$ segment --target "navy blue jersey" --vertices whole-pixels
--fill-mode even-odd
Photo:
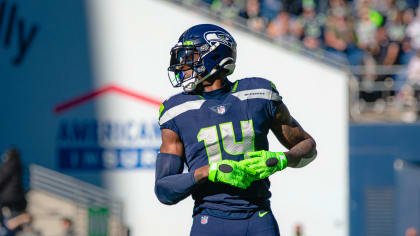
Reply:
[[[281,102],[281,98],[274,86],[270,81],[260,78],[245,78],[232,83],[228,80],[222,88],[211,92],[203,92],[199,94],[181,93],[173,96],[163,103],[160,110],[159,123],[161,129],[169,129],[177,133],[184,144],[186,164],[190,172],[209,163],[226,159],[238,161],[248,158],[246,152],[269,149],[267,135],[269,131],[270,123],[274,117],[277,103]],[[195,203],[194,213],[198,213],[205,210],[214,215],[227,215],[238,216],[242,214],[249,215],[259,209],[269,209],[270,188],[270,183],[268,179],[253,182],[249,188],[244,190],[222,183],[207,182],[200,185],[191,193]]]

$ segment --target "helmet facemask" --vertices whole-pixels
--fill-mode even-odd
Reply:
[[[171,53],[171,58],[170,65],[168,69],[168,73],[169,79],[174,87],[178,87],[182,86],[185,92],[192,92],[202,82],[218,72],[222,69],[226,69],[233,72],[233,69],[227,68],[232,64],[225,65],[227,61],[233,61],[233,58],[226,58],[223,60],[210,71],[206,71],[206,68],[203,62],[203,58],[207,56],[216,49],[221,44],[217,43],[210,47],[206,44],[200,46],[202,47],[186,46],[176,46],[172,48]],[[233,64],[234,67],[234,61]]]
[[[197,69],[200,65],[199,66],[200,60],[200,56],[198,52],[194,46],[187,46],[183,45],[179,46],[177,45],[171,49],[171,54],[170,65],[168,69],[168,76],[171,83],[174,87],[180,87],[184,82],[189,81],[193,79],[199,75]]]

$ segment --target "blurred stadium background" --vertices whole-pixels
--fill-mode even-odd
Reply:
[[[301,236],[317,235],[340,236],[413,236],[420,227],[420,158],[418,154],[420,137],[420,13],[418,0],[122,0],[26,1],[22,0],[0,0],[0,153],[14,147],[19,151],[23,170],[23,185],[27,202],[26,210],[15,211],[1,201],[1,235],[36,235],[189,235],[193,203],[190,198],[174,206],[163,206],[154,196],[154,163],[160,143],[160,131],[157,125],[158,107],[163,100],[179,91],[172,88],[167,79],[170,49],[184,30],[200,22],[218,24],[230,31],[238,43],[237,69],[231,80],[252,76],[266,77],[274,82],[292,114],[314,137],[318,145],[318,160],[303,169],[288,169],[272,177],[272,207],[279,223],[282,235]],[[0,169],[0,201],[4,199],[5,190],[11,179],[5,175],[21,174],[8,168],[3,154]],[[270,135],[270,149],[280,151],[285,149]]]

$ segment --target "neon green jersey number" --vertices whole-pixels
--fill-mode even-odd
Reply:
[[[217,133],[217,128],[216,126],[212,126],[207,128],[202,128],[199,132],[197,136],[199,142],[204,140],[204,143],[209,161],[209,163],[221,160],[221,153],[220,146]]]
[[[230,122],[219,124],[220,132],[222,139],[222,146],[226,153],[233,155],[243,155],[248,152],[254,152],[254,132],[252,119],[248,121],[241,121],[242,140],[237,142],[233,129],[233,124]],[[209,161],[209,163],[218,161],[222,160],[222,155],[220,142],[217,131],[217,125],[205,128],[203,128],[198,132],[197,138],[199,142],[204,141],[204,143]]]

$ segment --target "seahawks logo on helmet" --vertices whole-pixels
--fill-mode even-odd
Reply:
[[[208,44],[213,45],[217,42],[219,42],[229,47],[232,47],[233,41],[233,40],[230,35],[227,34],[221,31],[211,31],[204,33],[204,37]]]

